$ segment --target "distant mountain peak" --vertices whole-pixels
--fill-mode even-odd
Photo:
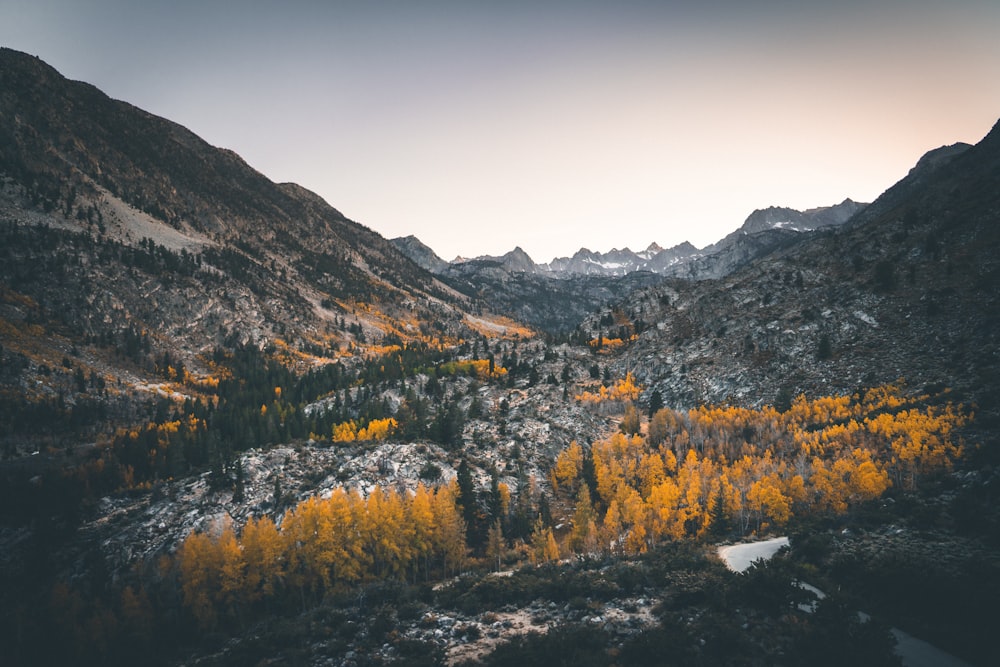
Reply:
[[[437,255],[433,250],[414,235],[390,239],[391,243],[406,256],[423,268],[433,273],[440,273],[448,267],[449,263]]]
[[[738,231],[748,234],[775,229],[781,229],[799,232],[811,231],[823,227],[843,224],[865,206],[848,198],[840,203],[830,206],[813,208],[802,211],[787,207],[771,206],[753,211]]]

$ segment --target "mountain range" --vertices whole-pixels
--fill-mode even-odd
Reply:
[[[449,268],[456,268],[459,272],[468,273],[467,268],[459,265],[470,264],[474,267],[501,267],[507,271],[537,274],[557,278],[585,275],[620,276],[639,271],[697,279],[722,276],[743,265],[757,255],[788,242],[797,236],[820,229],[842,225],[866,206],[848,199],[839,204],[800,211],[785,207],[771,207],[754,211],[739,228],[719,241],[700,250],[687,242],[665,249],[654,242],[644,250],[636,252],[628,248],[616,249],[603,253],[582,248],[570,257],[561,257],[544,264],[536,264],[527,253],[519,247],[501,256],[481,256],[473,259],[457,258],[449,263],[414,236],[391,239],[398,248],[425,269],[437,274],[446,274]]]
[[[231,151],[211,146],[188,130],[61,75],[36,57],[0,48],[0,639],[12,664],[306,664],[429,664],[479,662],[503,640],[494,665],[571,652],[597,664],[661,664],[667,653],[697,664],[795,664],[795,656],[846,647],[893,665],[887,623],[919,631],[975,662],[994,663],[989,624],[1000,585],[1000,441],[1000,122],[980,142],[933,149],[870,205],[851,201],[804,211],[773,207],[754,211],[737,230],[711,246],[587,251],[539,265],[519,247],[504,255],[446,262],[414,236],[388,241],[298,185],[272,183]],[[712,544],[787,530],[793,554],[743,576],[723,571]],[[911,419],[913,432],[891,434],[920,444],[915,461],[953,437],[949,455],[927,473],[902,474],[903,454],[871,459],[877,425]],[[855,596],[803,611],[802,576],[818,576]],[[811,448],[791,451],[781,429],[798,419]],[[841,447],[841,437],[862,443],[827,468],[820,458]],[[875,394],[886,397],[863,422],[851,414]],[[676,539],[645,538],[667,514]],[[858,600],[873,601],[874,625],[858,621]],[[955,432],[932,432],[925,422],[946,414]],[[368,540],[364,548],[337,550],[348,535]],[[427,546],[447,533],[449,548],[440,555]],[[844,505],[809,509],[836,492]],[[404,564],[401,539],[414,538]]]
[[[727,349],[725,366],[709,365],[713,374],[670,389],[681,400],[719,400],[753,391],[750,385],[780,380],[794,389],[818,386],[812,374],[773,364],[774,377],[758,374],[750,360],[786,358],[777,340],[800,340],[787,363],[800,364],[821,334],[852,352],[835,356],[871,373],[887,356],[871,357],[884,335],[901,336],[893,346],[906,351],[909,367],[928,367],[929,335],[965,350],[969,342],[953,338],[964,330],[983,354],[969,371],[982,376],[995,346],[987,334],[994,319],[990,215],[996,182],[988,161],[996,130],[974,148],[963,144],[932,150],[899,182],[869,206],[851,201],[804,211],[774,207],[753,211],[738,230],[700,251],[687,244],[664,250],[653,243],[644,251],[581,252],[539,266],[519,247],[504,256],[445,262],[415,237],[387,241],[297,185],[271,183],[232,152],[212,147],[182,127],[110,98],[88,84],[69,81],[38,59],[7,49],[0,50],[0,171],[0,208],[6,223],[2,276],[6,356],[16,352],[57,365],[69,349],[80,349],[84,367],[111,373],[122,364],[108,356],[137,332],[145,332],[148,359],[168,352],[203,370],[205,355],[221,343],[286,344],[302,362],[378,341],[459,338],[485,330],[518,332],[519,322],[559,335],[599,332],[611,309],[626,312],[640,335],[632,353],[649,348],[641,362],[624,355],[621,363],[643,368],[651,385],[677,381],[676,367],[696,368],[717,349]],[[700,338],[699,352],[679,355],[668,342],[689,339],[691,327],[714,336]],[[907,312],[934,312],[934,322],[880,313],[905,297]],[[732,293],[763,311],[733,321]],[[118,368],[130,387],[145,386],[138,368]],[[969,294],[970,288],[984,292],[969,302],[952,295]],[[840,377],[859,383],[865,375],[846,371]],[[857,325],[872,320],[906,326]],[[899,332],[924,332],[912,342]],[[31,335],[39,323],[51,336]],[[54,396],[59,385],[42,376]],[[974,266],[980,277],[962,274]]]
[[[839,204],[802,211],[776,207],[754,211],[739,228],[719,241],[701,250],[686,242],[665,250],[655,243],[639,253],[626,249],[599,253],[582,249],[569,258],[557,258],[546,264],[536,264],[524,250],[518,247],[502,256],[484,256],[471,259],[460,258],[447,262],[414,236],[393,239],[392,243],[403,253],[461,293],[478,300],[494,310],[549,333],[562,334],[572,330],[588,315],[640,288],[659,283],[668,276],[697,281],[721,278],[778,249],[796,244],[841,226],[866,207],[847,199]]]

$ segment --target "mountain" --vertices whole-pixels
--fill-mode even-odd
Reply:
[[[431,248],[423,243],[416,236],[411,235],[404,237],[399,237],[391,239],[391,243],[405,255],[415,262],[424,269],[433,273],[441,273],[448,267],[449,263],[445,260],[439,257]]]
[[[536,273],[541,269],[520,246],[501,256],[484,255],[473,258],[458,257],[448,265],[441,272],[445,272],[452,267],[459,267],[459,271],[463,273],[478,270],[501,270],[507,272],[530,273]]]
[[[434,260],[414,239],[389,243],[296,185],[271,183],[229,151],[212,148],[184,129],[65,79],[35,59],[3,50],[0,61],[0,630],[6,664],[541,664],[557,654],[574,664],[896,664],[889,626],[905,627],[976,664],[996,664],[991,632],[1000,581],[999,426],[1000,422],[1000,122],[980,144],[932,150],[907,176],[862,211],[762,211],[711,255],[681,246],[662,262],[706,262],[697,281],[640,270],[622,275],[550,275],[522,251],[451,264],[436,276],[402,256],[396,244]],[[724,569],[714,544],[768,533],[788,535],[788,552],[739,576]],[[592,262],[654,261],[669,250],[590,253]],[[559,337],[541,336],[495,311],[542,323]],[[811,601],[803,576],[824,586],[830,597]]]
[[[570,257],[557,258],[546,264],[536,264],[520,247],[500,257],[486,256],[443,263],[430,249],[413,237],[394,241],[403,252],[463,294],[487,304],[494,310],[551,333],[565,333],[575,328],[582,318],[636,288],[661,283],[661,276],[698,280],[722,277],[776,250],[802,241],[810,235],[842,225],[866,207],[847,198],[837,205],[800,211],[788,208],[772,207],[752,212],[741,227],[718,242],[700,250],[687,242],[665,249],[655,243],[638,253],[627,248],[600,253],[583,248]],[[569,279],[570,284],[556,284]]]
[[[786,229],[798,232],[810,231],[823,227],[843,224],[866,206],[848,199],[836,205],[800,211],[784,207],[770,207],[753,211],[736,233],[751,234],[773,229]]]
[[[117,389],[106,394],[113,414],[135,414],[136,405],[160,397],[163,381],[191,376],[193,383],[213,376],[218,351],[248,346],[278,352],[291,367],[310,368],[339,358],[344,352],[389,342],[422,341],[469,335],[485,326],[497,336],[506,330],[477,305],[416,264],[380,235],[349,219],[313,193],[297,185],[272,183],[231,151],[213,147],[181,126],[110,98],[88,84],[68,80],[37,58],[0,48],[0,357],[6,370],[0,377],[0,423],[9,427],[0,439],[21,453],[31,448],[28,425],[10,426],[23,417],[23,389],[57,413],[93,399],[87,385],[73,381],[75,374],[102,379]]]
[[[658,272],[658,268],[670,264],[671,259],[679,260],[695,249],[688,242],[665,250],[654,242],[645,251],[635,252],[628,248],[614,249],[606,253],[599,253],[584,249],[579,250],[571,257],[556,258],[540,268],[556,277],[564,277],[568,275],[593,275],[620,276],[637,271],[649,271]]]
[[[750,214],[740,227],[719,241],[695,253],[689,254],[667,264],[659,272],[667,275],[695,280],[724,277],[739,268],[779,248],[800,242],[811,234],[843,225],[866,207],[846,198],[841,204],[800,211],[785,207],[772,207],[757,210]]]
[[[739,228],[719,241],[701,250],[687,242],[665,249],[654,242],[643,251],[635,252],[628,248],[616,249],[603,253],[582,248],[570,257],[556,258],[545,264],[537,264],[519,248],[501,257],[485,256],[469,259],[458,258],[450,264],[428,258],[428,252],[434,252],[412,237],[397,242],[397,246],[412,259],[428,270],[438,274],[447,274],[450,268],[464,265],[457,271],[467,278],[478,271],[490,272],[495,278],[498,271],[522,272],[562,279],[572,276],[597,276],[618,277],[641,271],[698,280],[721,277],[754,259],[783,245],[801,240],[800,236],[818,230],[842,225],[866,206],[845,198],[840,204],[801,211],[784,207],[771,207],[754,211]]]
[[[870,205],[852,214],[850,221],[784,245],[779,239],[768,253],[751,257],[733,271],[719,271],[724,277],[694,282],[676,279],[631,296],[618,309],[649,325],[619,361],[623,368],[631,368],[647,386],[658,388],[669,405],[727,401],[758,405],[773,402],[779,389],[786,395],[850,392],[859,387],[891,382],[902,377],[913,386],[947,386],[979,401],[983,409],[995,414],[1000,390],[1000,226],[996,217],[1000,207],[1000,123],[976,146],[956,146],[930,151],[909,174]],[[789,217],[788,212],[770,210],[750,217],[748,225],[764,220],[772,229],[730,238],[733,249],[741,239],[774,233],[773,224]],[[598,313],[583,328],[594,333],[601,329]]]
[[[537,266],[539,270],[560,278],[570,274],[619,276],[638,271],[650,271],[658,274],[698,279],[720,277],[760,255],[794,239],[795,235],[844,224],[866,206],[847,199],[839,204],[800,211],[783,207],[771,207],[752,212],[741,227],[716,243],[699,250],[687,242],[665,249],[654,243],[642,252],[635,252],[627,248],[601,253],[581,249],[571,257],[556,258],[549,263]]]
[[[229,150],[212,147],[183,127],[110,98],[88,84],[68,81],[41,60],[4,48],[0,52],[0,172],[4,173],[3,205],[7,218],[25,224],[45,222],[50,228],[87,235],[97,247],[107,242],[134,249],[146,238],[170,252],[199,256],[203,271],[240,282],[257,317],[253,324],[237,313],[230,313],[234,323],[242,322],[240,336],[260,337],[266,330],[274,332],[295,321],[298,335],[315,335],[354,310],[349,301],[379,301],[388,307],[413,302],[456,305],[461,299],[377,233],[350,220],[318,196],[294,184],[274,184]]]

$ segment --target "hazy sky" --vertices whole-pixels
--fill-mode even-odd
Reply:
[[[812,4],[804,0],[655,2],[619,1],[388,2],[48,0],[0,0],[0,44],[39,56],[68,77],[92,83],[110,95],[185,125],[214,145],[231,148],[273,181],[294,181],[316,192],[345,214],[388,237],[415,234],[444,257],[501,254],[520,244],[537,262],[587,248],[669,246],[688,240],[701,248],[738,227],[753,209],[775,204],[807,209],[851,198],[868,202],[905,174],[926,150],[959,141],[977,142],[1000,117],[1000,3],[995,0],[840,0]]]

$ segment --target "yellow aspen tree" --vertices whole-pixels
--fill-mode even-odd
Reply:
[[[639,464],[639,492],[643,498],[648,498],[653,488],[664,480],[666,476],[662,459],[656,451],[643,454]]]
[[[349,421],[338,424],[333,427],[332,440],[334,442],[354,442],[357,438],[357,433],[356,426],[353,421]]]
[[[285,546],[288,580],[291,585],[298,589],[304,606],[307,592],[319,593],[327,572],[321,572],[319,553],[319,537],[318,512],[316,508],[317,499],[313,497],[303,501],[284,514],[281,532]]]
[[[551,528],[546,528],[546,535],[544,553],[545,562],[559,561],[560,556],[560,551],[553,532]]]
[[[464,565],[468,550],[465,539],[466,527],[459,510],[456,505],[457,489],[457,483],[453,481],[451,485],[446,487],[439,487],[434,495],[433,507],[435,520],[437,541],[436,552],[441,559],[443,571],[446,577],[460,570]]]
[[[647,506],[635,489],[628,488],[622,514],[627,530],[625,537],[624,548],[626,553],[633,554],[643,553],[648,549],[647,512]]]
[[[767,517],[771,525],[782,526],[787,522],[791,515],[791,508],[789,499],[782,493],[780,481],[774,474],[766,476],[760,480],[758,488],[758,501],[762,509],[763,515]]]
[[[557,485],[568,489],[572,493],[583,468],[583,451],[581,446],[574,440],[557,456],[553,470],[554,479]]]
[[[367,549],[372,555],[374,568],[373,575],[378,578],[397,575],[404,568],[406,559],[404,553],[406,539],[402,513],[398,495],[391,491],[386,491],[376,486],[367,499],[366,508],[366,521],[363,532],[366,536]]]
[[[246,582],[244,588],[245,602],[252,603],[263,597],[267,598],[273,595],[275,586],[279,579],[281,570],[282,548],[281,537],[273,521],[267,515],[256,519],[250,518],[242,531],[241,540],[246,568]]]
[[[422,483],[418,483],[417,487],[413,496],[410,500],[408,514],[413,530],[414,568],[414,580],[422,562],[425,580],[430,577],[430,564],[437,538],[432,495]]]
[[[674,539],[681,539],[684,535],[684,515],[678,513],[681,493],[675,481],[671,478],[665,478],[651,490],[647,502],[650,521],[651,538],[655,541],[667,537]]]
[[[627,435],[635,435],[641,433],[642,417],[640,411],[630,402],[626,402],[624,413],[620,426],[621,430]]]
[[[351,584],[360,580],[363,575],[364,552],[352,505],[359,502],[357,495],[337,487],[323,503],[321,529],[327,532],[328,536],[321,541],[324,552],[322,557],[330,585],[335,586],[340,582]]]
[[[830,470],[820,458],[816,457],[813,460],[809,483],[813,488],[816,499],[817,508],[839,514],[844,513],[847,508],[847,491],[838,469]]]
[[[500,510],[501,516],[508,516],[510,512],[511,494],[509,486],[503,482],[499,482],[497,487],[500,503]]]
[[[603,549],[607,550],[611,555],[617,555],[621,553],[621,536],[623,531],[623,527],[621,514],[617,500],[612,500],[609,505],[602,523],[600,535]]]
[[[488,532],[487,539],[487,554],[495,564],[497,573],[501,570],[501,565],[502,557],[506,547],[506,542],[499,519],[493,523]]]
[[[245,595],[245,579],[244,572],[245,564],[242,551],[238,542],[231,524],[228,524],[216,542],[220,560],[220,577],[219,602],[224,607],[233,609],[239,615],[239,608],[241,600]]]
[[[681,513],[687,526],[689,522],[693,525],[700,527],[707,524],[708,516],[701,502],[703,494],[703,481],[701,477],[701,468],[698,457],[694,449],[689,449],[678,475],[678,484],[682,494]]]
[[[595,473],[598,494],[603,501],[607,503],[614,499],[623,500],[625,493],[626,486],[624,470],[618,457],[611,456],[606,459],[602,457],[600,461],[595,458]]]
[[[808,495],[806,488],[805,481],[801,474],[793,474],[781,480],[781,488],[782,494],[788,498],[793,507],[802,505],[806,502]]]
[[[652,415],[648,427],[647,439],[650,445],[658,447],[666,442],[671,432],[673,413],[669,408],[661,408]]]
[[[581,484],[578,492],[572,530],[570,538],[570,548],[573,552],[580,553],[586,544],[591,541],[591,537],[588,533],[594,517],[594,513],[587,484]]]
[[[387,418],[373,420],[365,427],[360,429],[357,433],[356,440],[365,441],[380,441],[384,440],[395,431],[398,426],[397,421],[393,418]]]
[[[888,472],[879,469],[872,460],[870,451],[855,448],[852,453],[854,466],[850,473],[848,487],[851,498],[855,502],[871,500],[878,497],[888,489],[891,484],[889,478]]]
[[[664,472],[670,474],[676,474],[678,468],[678,464],[676,456],[673,450],[668,446],[664,445],[659,448],[659,453],[664,466]]]
[[[217,595],[221,570],[221,559],[212,538],[203,533],[191,532],[184,541],[178,551],[179,568],[184,605],[191,611],[200,626],[204,629],[215,628],[217,616],[213,601]]]
[[[546,526],[540,514],[533,524],[532,532],[529,538],[529,542],[531,546],[530,555],[531,563],[536,564],[546,562],[545,556],[546,534]]]

